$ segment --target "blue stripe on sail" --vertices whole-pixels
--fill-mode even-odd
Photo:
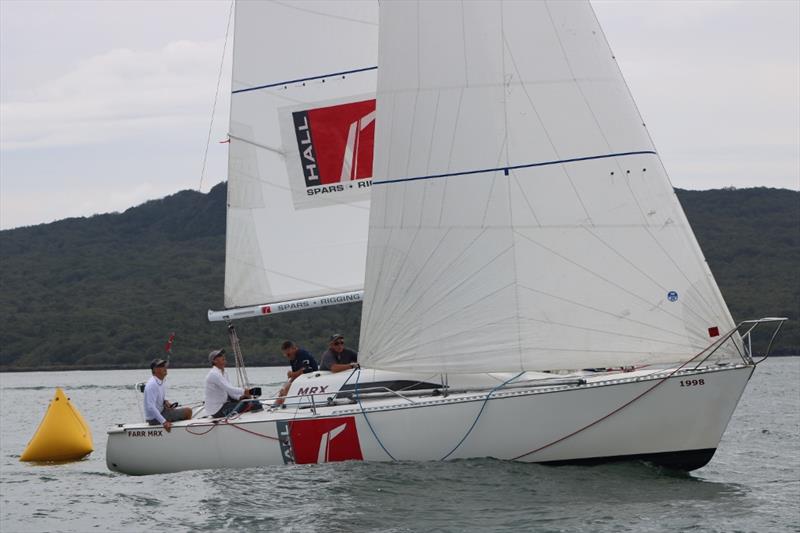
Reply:
[[[371,67],[367,67],[321,75],[285,81],[259,86],[235,90],[231,92],[233,94],[270,88],[286,85],[315,80],[326,78],[375,70],[379,67],[373,66]]]
[[[509,171],[519,169],[559,164],[582,161],[636,155],[641,155],[648,154],[657,155],[656,151],[637,151],[633,152],[628,152],[600,155],[534,163],[502,167],[466,171],[443,174],[411,177],[380,181],[373,180],[371,184],[375,185],[432,179],[476,174],[503,171],[505,175],[509,175]]]

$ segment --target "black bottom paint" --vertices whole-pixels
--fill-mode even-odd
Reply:
[[[542,462],[541,464],[557,466],[562,465],[594,465],[628,461],[645,461],[656,465],[675,470],[690,471],[698,469],[706,465],[712,458],[717,449],[710,449],[690,450],[679,452],[668,452],[614,456]]]

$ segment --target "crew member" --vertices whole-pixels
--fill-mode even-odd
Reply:
[[[212,367],[205,380],[205,410],[207,414],[211,414],[213,418],[225,417],[234,412],[243,412],[250,409],[246,408],[250,402],[240,402],[252,397],[250,389],[242,389],[231,385],[225,372],[225,349],[209,352],[208,360]]]
[[[305,373],[317,371],[318,367],[317,362],[309,352],[299,347],[291,340],[286,340],[281,347],[282,352],[289,362],[291,369],[287,373],[288,382],[283,385],[278,394],[278,398],[274,405],[277,406],[284,404],[284,399],[292,383],[296,378]]]
[[[328,350],[322,355],[321,370],[328,370],[334,373],[352,369],[357,367],[357,353],[349,349],[344,347],[344,337],[340,334],[335,334],[330,337]]]
[[[172,422],[190,419],[192,415],[192,408],[176,408],[166,400],[166,388],[165,379],[168,372],[166,360],[160,359],[154,359],[150,365],[152,375],[146,384],[144,390],[144,412],[146,421],[151,425],[162,425],[167,432],[171,432]]]

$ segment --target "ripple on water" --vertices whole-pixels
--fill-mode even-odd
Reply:
[[[105,426],[137,416],[142,396],[125,388],[144,378],[139,371],[72,373],[67,390],[93,429],[96,451],[84,461],[65,465],[33,465],[18,462],[19,455],[7,452],[22,450],[48,405],[52,389],[45,384],[66,381],[62,374],[3,375],[3,402],[41,408],[7,414],[0,425],[3,446],[0,518],[0,530],[5,531],[243,531],[376,531],[398,533],[425,531],[459,532],[508,531],[798,531],[797,503],[800,499],[800,359],[768,360],[754,375],[714,458],[708,466],[687,476],[642,463],[581,467],[548,467],[483,459],[440,463],[348,463],[265,467],[252,469],[189,472],[157,476],[131,477],[109,472],[105,464]],[[170,371],[170,395],[182,402],[194,400],[206,369]],[[284,368],[250,370],[254,382],[280,384],[285,376]]]

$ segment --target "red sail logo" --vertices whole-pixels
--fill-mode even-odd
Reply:
[[[294,459],[297,464],[319,463],[363,459],[354,417],[342,417],[338,418],[309,420],[294,420],[289,423],[289,431]]]
[[[306,187],[368,179],[372,177],[375,124],[375,99],[293,112],[292,116]]]

